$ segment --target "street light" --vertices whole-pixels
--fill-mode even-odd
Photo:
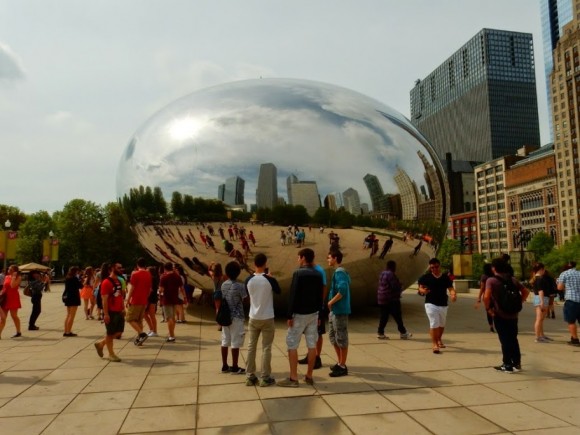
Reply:
[[[520,259],[521,277],[522,281],[526,279],[524,272],[524,243],[527,247],[527,243],[531,240],[532,236],[532,232],[529,230],[524,230],[520,228],[519,233],[515,234],[514,241],[516,242],[516,246],[519,245],[520,251]]]
[[[50,238],[49,247],[49,267],[52,271],[51,261],[52,263],[53,257],[53,239],[55,234],[54,233],[51,229],[49,232],[49,240]]]
[[[3,269],[6,273],[7,258],[8,242],[8,232],[11,226],[11,222],[7,219],[4,224],[5,228],[6,228],[5,233],[5,237],[4,256]]]

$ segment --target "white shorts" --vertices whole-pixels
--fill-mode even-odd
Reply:
[[[446,306],[439,306],[429,303],[425,303],[425,309],[430,325],[431,330],[434,328],[445,327],[448,307]]]
[[[237,318],[232,318],[232,324],[229,326],[222,326],[222,340],[221,347],[230,347],[233,349],[238,349],[242,347],[244,343],[245,334],[244,325],[244,320]]]
[[[298,348],[302,334],[304,333],[307,346],[308,349],[315,349],[318,338],[318,312],[304,315],[298,314],[293,314],[293,327],[288,328],[286,341],[288,350],[294,350]]]

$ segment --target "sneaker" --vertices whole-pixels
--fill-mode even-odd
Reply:
[[[514,371],[513,367],[508,365],[503,364],[500,366],[495,366],[494,369],[498,371],[510,374],[514,373]]]
[[[550,341],[545,338],[546,337],[540,336],[539,338],[538,336],[535,340],[536,343],[546,343]]]
[[[17,338],[22,336],[23,335],[19,332],[15,333],[11,338]]]
[[[98,343],[94,343],[94,346],[99,357],[103,358],[104,354],[103,353],[103,348],[100,347]]]
[[[109,356],[108,360],[112,362],[119,362],[123,361],[116,355],[114,354]]]
[[[277,385],[281,387],[297,387],[300,385],[299,384],[298,380],[294,380],[290,378],[287,378],[283,380],[277,382]]]
[[[513,371],[516,372],[520,372],[522,371],[522,367],[521,364],[517,364],[513,366]]]
[[[253,374],[249,376],[246,379],[245,385],[248,386],[255,386],[258,382],[258,378]]]
[[[69,333],[63,333],[63,337],[75,337],[78,335],[76,334],[71,332]]]
[[[231,368],[227,365],[223,365],[221,371],[221,373],[229,373],[230,369]]]
[[[545,336],[541,337],[545,340],[549,341],[553,341],[553,339],[549,337]]]
[[[340,367],[338,363],[330,367],[330,370],[333,371],[338,370]]]
[[[260,379],[259,384],[260,387],[266,387],[274,385],[276,383],[275,379],[271,377],[266,377],[268,378],[264,378]]]
[[[167,336],[166,342],[174,342],[176,341],[175,337],[170,337],[172,336],[168,337]]]
[[[156,332],[152,331],[151,331],[147,334],[149,338],[150,337],[156,337],[159,335]]]
[[[580,340],[577,338],[571,338],[571,340],[566,343],[569,345],[576,346],[580,346]]]
[[[138,335],[137,339],[138,343],[139,346],[143,344],[149,337],[148,333],[142,332]]]
[[[313,369],[318,369],[322,368],[321,356],[316,356],[316,357]]]
[[[37,326],[29,326],[28,329],[30,331],[35,330],[39,330],[39,327]]]
[[[412,337],[412,333],[408,332],[400,334],[400,339],[406,340]]]
[[[229,368],[230,373],[238,375],[245,374],[246,372],[247,371],[243,368],[237,367],[233,367],[233,366]]]
[[[314,386],[314,382],[313,378],[305,376],[304,378],[304,382],[308,385]]]
[[[298,363],[304,365],[308,364],[308,356],[306,355],[305,357],[299,360],[298,359]]]
[[[348,369],[345,365],[345,367],[338,366],[336,370],[330,371],[332,372],[328,375],[331,377],[340,377],[348,375]]]
[[[377,337],[377,339],[382,340],[387,340],[390,338],[383,334],[378,334]]]

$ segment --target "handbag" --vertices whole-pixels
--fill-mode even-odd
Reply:
[[[24,296],[31,297],[32,295],[30,284],[23,289],[23,292]]]

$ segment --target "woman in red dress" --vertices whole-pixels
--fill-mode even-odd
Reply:
[[[6,323],[7,313],[9,313],[15,325],[16,333],[12,338],[16,338],[21,336],[20,320],[18,316],[18,311],[21,307],[19,292],[19,288],[21,280],[21,275],[17,265],[12,265],[8,270],[1,293],[6,293],[6,298],[0,309],[0,335]]]

